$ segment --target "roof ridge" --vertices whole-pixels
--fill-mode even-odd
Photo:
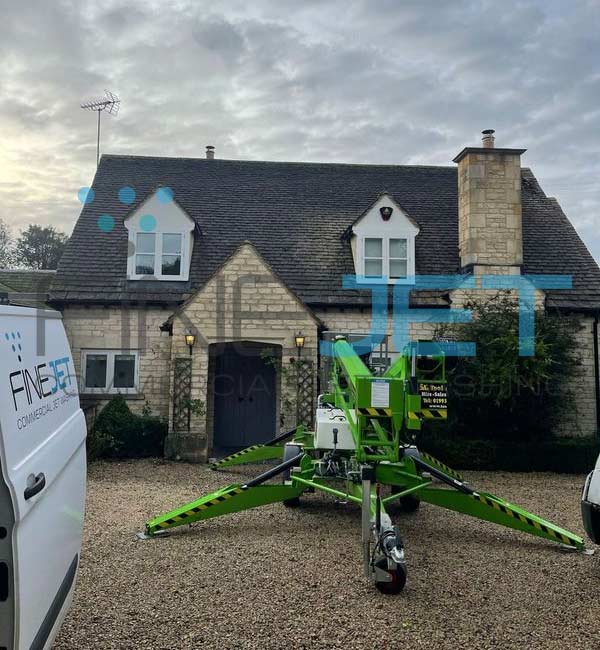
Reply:
[[[456,166],[452,165],[416,164],[372,163],[353,163],[330,161],[317,161],[259,160],[217,158],[211,160],[200,157],[170,156],[154,156],[130,154],[102,154],[101,159],[133,159],[171,161],[194,161],[212,164],[226,163],[251,164],[284,165],[313,166],[363,167],[382,168],[403,168],[457,170]]]

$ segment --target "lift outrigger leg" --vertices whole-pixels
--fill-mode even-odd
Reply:
[[[304,426],[300,426],[285,432],[262,444],[256,444],[229,455],[216,461],[211,464],[211,469],[216,470],[238,465],[254,463],[269,460],[275,460],[281,458],[284,443],[293,437],[297,439],[302,437],[304,430]]]
[[[146,535],[150,537],[176,527],[277,502],[289,500],[299,497],[306,488],[289,484],[263,484],[269,479],[287,470],[294,465],[302,462],[303,452],[262,474],[245,484],[231,484],[174,510],[154,518],[146,523]]]
[[[493,523],[511,528],[579,550],[585,550],[584,539],[520,507],[490,493],[478,491],[417,457],[411,457],[408,461],[421,471],[421,484],[416,487],[410,488],[422,501]],[[407,485],[406,472],[396,464],[377,466],[377,477],[379,481],[390,484],[403,483]],[[437,479],[452,489],[432,487],[432,480],[424,480],[423,471],[426,475]],[[399,492],[383,500],[384,504],[405,494],[407,492]]]

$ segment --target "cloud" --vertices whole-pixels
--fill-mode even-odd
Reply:
[[[78,215],[77,188],[90,183],[95,168],[95,115],[82,111],[78,104],[109,89],[121,95],[122,105],[118,118],[102,117],[102,150],[106,152],[202,157],[205,144],[215,144],[218,157],[384,163],[447,164],[464,145],[477,145],[481,128],[497,128],[497,145],[529,148],[523,162],[533,169],[548,194],[556,196],[596,256],[600,258],[599,214],[600,210],[600,109],[600,41],[596,34],[597,2],[576,0],[566,10],[560,1],[512,0],[501,5],[490,0],[403,0],[340,1],[216,0],[210,3],[107,0],[102,3],[67,1],[55,2],[5,0],[0,28],[0,163],[2,174],[0,217],[17,229],[31,222],[52,223],[69,231]]]

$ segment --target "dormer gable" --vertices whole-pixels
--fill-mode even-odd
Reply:
[[[192,234],[196,224],[174,199],[173,194],[169,188],[158,188],[127,217],[124,223],[129,235],[129,249],[127,269],[127,278],[133,280],[187,281],[189,277],[190,264],[194,242]]]
[[[359,282],[413,283],[415,272],[415,239],[419,232],[419,226],[397,202],[388,193],[383,193],[377,199],[351,226],[351,242],[356,274]]]

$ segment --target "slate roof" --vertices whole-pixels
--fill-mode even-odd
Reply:
[[[453,274],[459,272],[458,238],[457,167],[331,164],[241,161],[104,155],[93,182],[95,200],[83,208],[51,288],[51,299],[57,303],[144,301],[179,303],[194,293],[245,239],[252,242],[286,284],[309,306],[370,304],[371,292],[342,289],[342,275],[354,273],[351,249],[344,232],[383,192],[389,193],[422,228],[416,239],[416,274]],[[600,309],[600,270],[554,199],[546,197],[529,169],[523,169],[524,273],[566,273],[574,275],[574,290],[549,292],[548,304],[573,309]],[[160,186],[171,187],[177,202],[198,224],[189,282],[127,281],[126,276],[128,242],[123,220]],[[136,200],[131,206],[120,203],[117,190],[125,185],[135,188]],[[96,223],[103,213],[115,218],[115,230],[105,234]]]
[[[47,308],[47,302],[49,289],[52,281],[56,275],[56,271],[48,270],[16,270],[0,269],[0,294],[6,294],[11,305],[26,306],[41,308]]]

